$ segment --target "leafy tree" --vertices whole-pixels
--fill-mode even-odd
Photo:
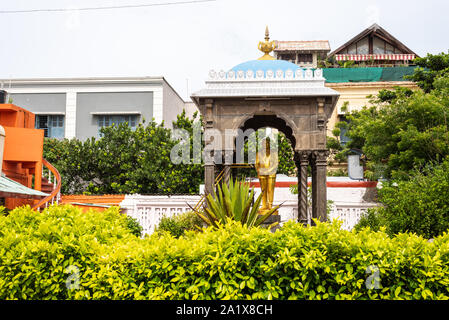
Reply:
[[[435,88],[434,83],[435,80],[441,77],[449,74],[449,54],[442,53],[435,55],[429,54],[425,57],[421,58],[416,58],[414,61],[417,66],[418,66],[415,70],[413,75],[406,77],[409,79],[417,83],[419,87],[427,93],[431,91]]]
[[[103,128],[101,130],[102,137],[98,139],[92,138],[83,142],[76,139],[66,140],[46,139],[44,145],[44,157],[57,168],[61,174],[63,184],[62,193],[125,194],[135,193],[150,194],[160,193],[165,194],[172,194],[176,193],[193,194],[198,193],[199,185],[203,180],[203,169],[201,164],[173,164],[170,158],[170,152],[173,146],[178,143],[177,139],[172,139],[171,130],[152,121],[148,123],[142,123],[133,131],[126,123]],[[174,123],[174,127],[192,131],[197,115],[192,119],[186,119],[185,112],[180,115]]]
[[[71,193],[75,194],[84,192],[86,189],[89,181],[93,180],[95,176],[93,171],[97,164],[96,158],[98,153],[94,151],[95,139],[89,139],[83,142],[76,139],[67,140],[69,139],[58,140],[60,139],[44,138],[44,155],[43,153],[44,158],[57,168],[62,178],[62,193],[66,194]]]
[[[346,128],[346,135],[352,140],[338,151],[338,145],[334,146],[334,150],[340,157],[344,157],[351,149],[361,149],[366,157],[366,177],[376,179],[382,176],[388,178],[393,176],[406,178],[408,172],[417,167],[421,167],[433,161],[440,162],[449,154],[449,134],[448,130],[449,102],[448,90],[449,86],[449,75],[438,78],[435,82],[435,87],[429,94],[419,90],[413,92],[400,88],[389,93],[381,92],[377,99],[373,100],[374,105],[370,107],[365,107],[361,110],[352,112],[347,115],[348,123],[340,122],[337,126]]]
[[[412,170],[409,180],[393,180],[388,182],[384,182],[382,187],[379,191],[379,199],[383,206],[369,211],[361,220],[355,230],[359,230],[368,225],[372,230],[377,231],[382,226],[386,227],[386,232],[392,236],[399,233],[411,232],[427,238],[433,238],[446,232],[449,228],[449,157],[441,164],[430,163],[423,170]]]
[[[278,140],[278,157],[279,161],[277,174],[284,174],[288,176],[294,175],[296,171],[296,166],[294,162],[294,151],[290,142],[286,136],[282,133],[279,133]]]

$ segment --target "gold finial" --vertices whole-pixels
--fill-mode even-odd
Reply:
[[[268,26],[266,26],[265,35],[265,42],[259,42],[258,47],[258,49],[264,53],[264,56],[260,57],[259,60],[275,60],[275,58],[268,54],[276,48],[276,45],[274,41],[269,42],[269,33]]]

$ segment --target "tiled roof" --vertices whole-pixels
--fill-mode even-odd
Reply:
[[[312,50],[330,51],[330,47],[329,42],[328,40],[303,41],[281,41],[275,40],[276,46],[275,52],[276,51],[296,51],[307,50],[314,51]]]
[[[10,179],[3,175],[0,175],[0,193],[4,193],[9,195],[12,197],[18,196],[16,197],[31,198],[40,198],[48,196],[48,194],[42,192],[37,190],[31,189],[17,182]]]

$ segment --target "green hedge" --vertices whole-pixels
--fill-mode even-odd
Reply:
[[[160,221],[156,229],[157,232],[161,233],[166,232],[173,236],[177,238],[185,234],[186,231],[190,231],[199,230],[204,224],[202,220],[194,211],[188,211],[181,214],[171,217],[163,217]]]
[[[412,232],[429,239],[437,236],[445,232],[449,229],[449,158],[440,164],[430,163],[424,168],[419,171],[415,169],[409,173],[409,179],[405,180],[393,180],[382,183],[382,187],[378,192],[378,197],[382,206],[369,210],[361,219],[355,227],[357,229],[367,226],[375,230],[381,226],[385,226],[386,232],[390,235],[407,232]]]
[[[391,239],[384,231],[376,232],[365,229],[357,233],[341,230],[338,224],[319,223],[317,227],[306,227],[290,222],[273,234],[262,228],[247,229],[238,224],[232,224],[217,230],[207,229],[202,232],[188,232],[178,239],[165,233],[151,236],[144,239],[137,237],[128,229],[126,217],[113,208],[104,212],[84,212],[69,206],[59,206],[37,213],[25,208],[13,210],[9,215],[0,217],[0,299],[381,299],[445,299],[449,297],[449,234],[444,234],[431,242],[412,234],[401,234]],[[379,270],[379,288],[367,289],[365,282],[372,274],[366,273],[371,265]],[[79,271],[79,288],[66,289],[66,280],[74,280],[76,267]]]

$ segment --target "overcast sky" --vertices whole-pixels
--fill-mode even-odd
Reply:
[[[376,22],[418,54],[448,52],[449,46],[449,1],[443,0],[409,1],[379,0],[322,0],[318,1],[256,0],[217,0],[209,2],[138,8],[62,12],[0,13],[1,44],[0,59],[0,78],[97,77],[122,76],[163,76],[185,100],[193,92],[201,88],[210,69],[227,70],[244,61],[256,59],[262,54],[256,49],[258,41],[263,40],[265,25],[269,25],[271,40],[329,40],[332,51],[370,25]],[[182,0],[18,0],[12,1],[0,0],[0,11],[40,9],[78,8],[186,1]]]

